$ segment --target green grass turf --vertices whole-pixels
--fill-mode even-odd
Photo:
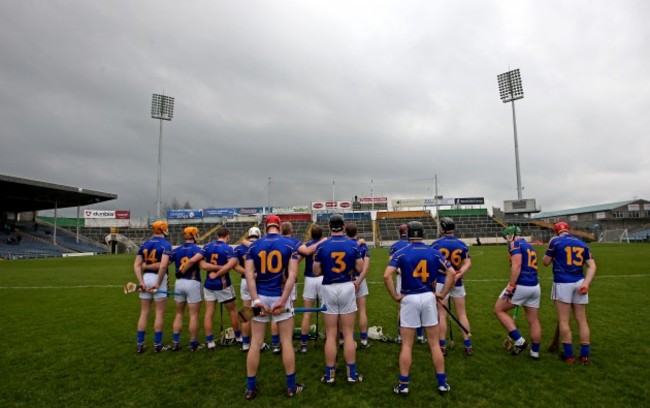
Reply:
[[[262,390],[255,401],[244,401],[245,375],[245,355],[236,347],[222,347],[212,354],[206,351],[153,354],[151,324],[147,330],[147,353],[135,354],[135,328],[140,305],[136,294],[124,295],[120,285],[133,279],[132,255],[113,255],[0,262],[0,374],[0,407],[83,406],[164,406],[194,407],[246,405],[253,406],[326,406],[377,407],[381,406],[528,407],[553,407],[650,406],[650,377],[644,364],[649,360],[650,319],[646,309],[650,290],[649,244],[592,244],[599,270],[591,289],[588,315],[592,333],[592,366],[566,365],[546,350],[555,329],[555,312],[550,300],[551,268],[540,267],[543,297],[540,313],[544,332],[540,361],[532,361],[527,355],[511,356],[501,348],[506,333],[492,314],[493,304],[508,280],[508,264],[505,247],[472,247],[473,266],[466,278],[468,316],[472,327],[475,356],[464,356],[459,328],[452,324],[456,345],[445,361],[452,392],[442,398],[435,391],[436,382],[427,346],[415,345],[409,397],[394,396],[391,391],[397,377],[399,345],[375,342],[370,349],[357,351],[358,370],[366,376],[363,384],[326,386],[318,383],[323,370],[323,340],[311,345],[308,355],[296,354],[297,380],[308,385],[304,393],[291,400],[284,395],[285,379],[280,357],[263,352],[257,381]],[[396,336],[396,305],[389,297],[381,280],[387,261],[387,250],[371,250],[370,294],[368,304],[370,325],[383,326],[385,335]],[[173,302],[170,298],[165,325],[165,343],[170,343]],[[520,330],[528,338],[528,326],[520,316]],[[344,363],[339,355],[338,371],[345,372]],[[217,309],[214,328],[219,328],[219,313]],[[574,323],[574,345],[579,346]],[[187,344],[187,331],[184,327],[183,342]],[[537,247],[540,259],[545,248]],[[230,326],[226,312],[224,326]]]

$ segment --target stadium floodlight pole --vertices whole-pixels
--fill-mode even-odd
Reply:
[[[159,219],[161,216],[161,208],[162,194],[161,190],[162,166],[162,140],[163,120],[171,121],[173,116],[174,98],[165,95],[153,94],[152,98],[151,117],[160,121],[159,134],[158,165],[157,194],[157,210],[156,215]]]
[[[499,75],[497,77],[500,95],[500,97],[503,103],[511,102],[512,106],[515,152],[516,167],[517,187],[518,199],[522,200],[522,192],[519,157],[515,107],[515,100],[524,98],[524,96],[519,69],[516,69]]]

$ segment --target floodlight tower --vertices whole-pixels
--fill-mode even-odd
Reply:
[[[518,199],[522,200],[522,192],[519,157],[517,133],[515,107],[515,100],[520,99],[524,97],[519,68],[499,75],[497,77],[500,95],[500,97],[503,103],[512,102],[512,110],[514,134],[516,168],[517,186]]]
[[[163,120],[171,121],[173,116],[174,98],[165,95],[153,94],[151,112],[151,117],[160,121],[159,136],[158,163],[157,195],[157,208],[156,217],[161,218],[161,187],[162,165],[162,140]]]

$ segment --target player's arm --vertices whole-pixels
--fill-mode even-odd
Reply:
[[[233,256],[234,257],[230,258],[226,264],[222,266],[220,266],[220,268],[213,277],[210,277],[213,279],[218,278],[227,274],[231,270],[238,264],[238,260],[237,258]]]
[[[511,263],[510,278],[508,286],[506,289],[507,296],[511,298],[515,290],[519,276],[521,271],[522,259],[522,254],[512,254],[510,259]]]
[[[553,251],[552,246],[554,238],[549,242],[549,245],[542,260],[542,262],[544,266],[548,266],[552,263],[554,259],[552,255]]]
[[[456,272],[454,268],[447,261],[447,265],[443,264],[443,266],[441,269],[446,276],[444,285],[440,293],[436,292],[435,295],[437,297],[441,300],[444,300],[453,286],[455,281],[456,276]]]
[[[198,252],[185,262],[181,267],[179,271],[182,274],[186,273],[187,271],[191,269],[191,267],[197,263],[199,263],[204,257],[203,253],[202,252]]]
[[[395,266],[388,265],[384,272],[384,282],[389,293],[393,300],[399,303],[404,296],[403,294],[397,294],[395,286],[393,279],[393,277],[397,270]]]
[[[296,281],[298,270],[299,259],[292,257],[289,262],[288,269],[288,275],[285,282],[281,298],[276,302],[272,306],[272,310],[274,310],[274,314],[280,314],[280,309],[284,308],[290,296]]]
[[[595,259],[591,258],[586,261],[587,269],[585,273],[585,277],[583,283],[579,289],[579,294],[585,294],[589,292],[589,288],[592,281],[595,275],[597,267],[596,266]]]
[[[245,262],[245,274],[250,296],[251,296],[252,301],[251,305],[254,307],[260,307],[268,310],[268,307],[262,303],[257,292],[255,277],[255,265],[253,260],[247,259]]]
[[[370,262],[370,258],[369,256],[365,256],[362,260],[362,270],[360,274],[357,279],[361,283],[366,277],[369,271]]]
[[[134,272],[139,286],[140,287],[144,288],[143,271],[143,269],[144,263],[142,255],[137,255],[134,262],[133,267]]]
[[[158,277],[156,285],[149,289],[150,292],[155,292],[161,285],[167,270],[169,263],[170,256],[166,253],[164,253],[161,258],[160,265],[158,272]]]
[[[242,266],[238,261],[233,269],[239,274],[245,277],[245,273],[246,271],[244,266]]]
[[[456,272],[456,276],[455,280],[456,282],[464,277],[465,273],[471,268],[472,263],[470,258],[465,258],[462,262],[460,268]]]
[[[159,269],[160,263],[161,262],[159,262],[148,264],[147,263],[143,261],[142,266],[142,271],[156,271]]]

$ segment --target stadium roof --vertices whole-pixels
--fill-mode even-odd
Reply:
[[[584,207],[556,211],[542,212],[537,214],[531,218],[538,219],[556,217],[572,215],[578,214],[589,213],[612,210],[639,200],[627,200],[618,202],[602,204]]]
[[[68,186],[21,178],[0,174],[0,212],[23,212],[72,207],[89,205],[116,199],[118,195],[76,187]]]

